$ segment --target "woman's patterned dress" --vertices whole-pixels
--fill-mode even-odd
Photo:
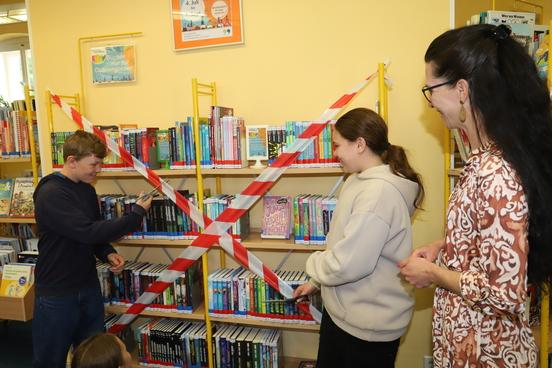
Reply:
[[[536,367],[538,359],[536,345],[524,314],[527,296],[528,208],[521,182],[514,170],[494,145],[473,151],[449,200],[445,245],[438,258],[438,264],[452,270],[461,272],[460,286],[461,297],[443,288],[436,288],[433,313],[434,367]]]

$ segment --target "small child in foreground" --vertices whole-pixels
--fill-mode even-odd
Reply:
[[[124,344],[117,336],[107,333],[100,333],[85,340],[78,346],[74,352],[71,364],[71,368],[127,368],[131,366],[131,357]]]

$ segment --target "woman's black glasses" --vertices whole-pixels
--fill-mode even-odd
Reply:
[[[431,91],[436,88],[439,87],[450,84],[455,83],[453,82],[455,81],[451,80],[449,81],[448,81],[431,86],[424,86],[421,90],[423,94],[427,101],[431,103],[431,97],[432,93]]]

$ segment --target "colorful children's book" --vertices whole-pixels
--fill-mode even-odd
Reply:
[[[34,208],[33,197],[34,187],[33,178],[21,177],[23,178],[16,178],[14,183],[11,203],[10,216],[19,217],[34,217]]]
[[[2,179],[0,182],[0,217],[9,216],[13,185],[14,184],[13,179]]]
[[[2,273],[2,279],[0,287],[0,295],[15,297],[23,297],[33,283],[33,277],[34,265],[30,264],[15,263],[12,263],[4,265]]]
[[[289,239],[291,230],[291,196],[266,195],[263,199],[264,216],[263,217],[261,238],[285,239]]]

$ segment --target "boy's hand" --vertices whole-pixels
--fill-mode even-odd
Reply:
[[[153,197],[152,195],[144,195],[144,192],[141,192],[136,202],[136,204],[142,207],[147,211],[148,211],[151,206],[151,204]]]
[[[112,266],[110,269],[113,273],[117,274],[119,273],[123,270],[125,261],[123,257],[117,253],[110,253],[107,257],[108,261],[111,265]]]

